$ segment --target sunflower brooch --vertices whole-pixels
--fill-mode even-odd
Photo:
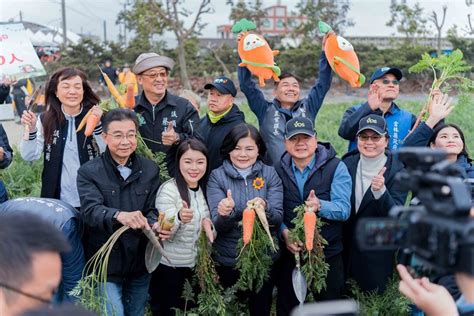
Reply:
[[[265,183],[264,179],[261,177],[256,177],[253,181],[253,183],[252,184],[255,189],[258,190],[262,189],[264,187]]]

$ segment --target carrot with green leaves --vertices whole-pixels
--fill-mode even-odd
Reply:
[[[134,88],[133,84],[128,84],[127,87],[125,98],[125,107],[129,109],[133,109],[135,106],[135,101]]]
[[[88,117],[92,114],[91,113],[92,109],[90,109],[83,118],[78,126],[77,130],[76,128],[76,133],[83,129],[86,125]]]
[[[101,73],[107,86],[109,91],[114,98],[118,104],[120,108],[125,108],[125,101],[123,97],[117,89],[106,73],[105,74],[99,66],[99,68]]]
[[[84,134],[86,137],[92,136],[94,130],[99,123],[100,122],[100,118],[98,115],[91,113],[88,117],[86,121],[86,125],[85,129]]]
[[[307,251],[311,252],[313,250],[314,238],[316,226],[316,215],[314,211],[305,209],[304,216],[303,220],[304,224],[305,244]]]
[[[271,243],[272,247],[275,252],[277,251],[271,234],[269,225],[264,207],[264,206],[259,203],[255,203],[251,201],[250,200],[247,204],[247,208],[250,208],[254,209],[264,229],[268,236]]]
[[[243,230],[243,240],[244,246],[249,244],[252,237],[254,224],[255,224],[255,217],[256,215],[254,209],[250,208],[246,208],[243,212],[242,224]]]

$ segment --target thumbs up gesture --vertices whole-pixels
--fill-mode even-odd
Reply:
[[[231,213],[235,206],[235,203],[232,197],[232,195],[231,190],[227,190],[227,196],[219,202],[218,207],[218,214],[222,216],[227,216]]]
[[[190,223],[193,217],[193,212],[188,206],[187,202],[185,201],[183,201],[183,205],[179,212],[179,217],[180,221],[184,224]]]
[[[306,207],[308,211],[316,212],[320,210],[321,206],[320,200],[316,197],[315,192],[314,190],[311,190],[305,203]]]
[[[173,121],[168,121],[168,125],[164,132],[162,134],[162,144],[165,145],[170,146],[177,142],[179,139],[179,135],[175,132],[173,124]]]
[[[371,187],[373,192],[374,191],[379,191],[384,187],[385,183],[385,181],[384,174],[387,168],[385,167],[383,167],[379,172],[372,180]]]

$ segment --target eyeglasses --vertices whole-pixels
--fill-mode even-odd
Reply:
[[[167,76],[167,72],[161,72],[157,73],[147,73],[149,74],[143,73],[142,76],[145,76],[153,80],[157,79],[158,78],[166,78]]]
[[[30,298],[38,301],[42,303],[42,304],[51,305],[52,303],[52,299],[48,299],[42,298],[36,295],[24,292],[16,288],[15,288],[3,283],[0,283],[0,287],[2,287],[8,290],[19,294]]]
[[[137,135],[136,133],[130,133],[126,135],[120,134],[113,134],[105,133],[110,136],[111,136],[114,141],[119,142],[120,142],[126,139],[126,140],[131,141],[135,140]]]
[[[366,142],[370,140],[372,140],[374,142],[379,142],[381,140],[383,136],[381,135],[374,135],[370,136],[366,135],[358,135],[358,139],[361,141]]]
[[[391,83],[394,85],[399,85],[400,81],[398,80],[393,80],[383,79],[381,82],[385,85],[387,85]]]

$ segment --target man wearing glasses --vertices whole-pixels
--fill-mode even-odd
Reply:
[[[103,123],[103,139],[107,146],[106,151],[99,157],[81,166],[78,172],[77,182],[85,228],[89,237],[85,243],[84,248],[86,259],[90,259],[115,231],[123,226],[132,228],[121,235],[110,255],[108,266],[106,288],[107,296],[107,315],[143,315],[150,278],[145,266],[144,257],[147,239],[142,230],[150,228],[146,218],[147,212],[154,208],[156,192],[160,184],[158,166],[152,161],[136,154],[138,121],[135,113],[126,109],[114,109],[105,116]]]
[[[60,254],[69,251],[70,247],[62,233],[51,224],[46,222],[34,215],[20,212],[16,213],[0,214],[0,316],[14,316],[19,315],[28,310],[33,309],[45,304],[51,304],[53,296],[61,280],[61,261]]]
[[[452,109],[450,105],[451,101],[438,90],[433,92],[434,96],[429,118],[420,124],[414,133],[404,141],[415,123],[417,117],[409,112],[400,108],[394,101],[399,95],[399,85],[402,78],[402,72],[397,68],[383,67],[375,70],[370,79],[370,84],[367,101],[361,104],[356,105],[346,110],[342,119],[338,132],[339,136],[349,141],[349,145],[348,152],[357,148],[357,143],[356,134],[358,130],[358,125],[360,120],[368,115],[373,114],[382,116],[386,120],[389,139],[389,143],[388,148],[394,150],[399,148],[404,145],[419,146],[426,146],[428,141],[432,134],[434,126],[448,115]]]
[[[154,152],[163,152],[167,154],[166,161],[169,174],[173,177],[175,168],[175,156],[177,144],[189,137],[193,136],[199,125],[199,115],[195,109],[189,101],[173,94],[168,91],[168,76],[174,65],[174,61],[170,58],[153,53],[143,53],[138,57],[132,70],[137,76],[138,83],[142,86],[143,92],[137,96],[135,111],[139,116],[139,131],[147,146]]]

